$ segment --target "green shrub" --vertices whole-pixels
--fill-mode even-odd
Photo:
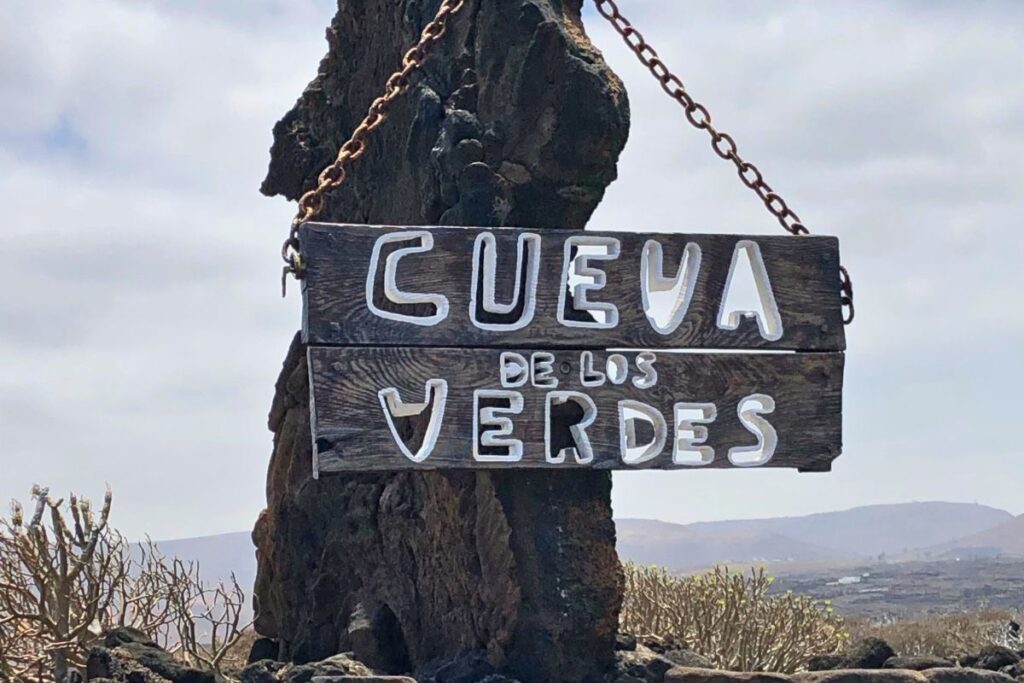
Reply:
[[[706,574],[690,577],[677,577],[660,567],[646,567],[625,563],[625,594],[621,617],[621,630],[639,636],[671,637],[680,640],[689,648],[712,660],[716,667],[739,671],[768,671],[791,673],[805,666],[810,656],[837,652],[846,642],[848,637],[843,627],[843,619],[834,613],[828,604],[790,593],[770,596],[767,591],[773,580],[761,569],[752,569],[748,576],[719,566]]]

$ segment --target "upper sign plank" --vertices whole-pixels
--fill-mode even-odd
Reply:
[[[300,229],[301,251],[306,268],[304,283],[304,340],[314,345],[576,348],[696,348],[837,351],[845,348],[840,300],[838,240],[832,237],[755,236],[542,230],[392,227],[307,223]]]

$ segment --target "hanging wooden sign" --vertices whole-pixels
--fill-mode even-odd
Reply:
[[[771,466],[826,471],[841,449],[841,399],[844,339],[840,306],[838,242],[835,238],[590,232],[546,230],[358,226],[308,223],[301,227],[304,303],[303,332],[308,348],[315,472],[414,468],[587,467],[625,469]]]

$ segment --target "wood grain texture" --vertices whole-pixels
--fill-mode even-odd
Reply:
[[[451,304],[447,318],[435,326],[421,326],[379,317],[366,305],[366,282],[372,248],[380,235],[400,228],[310,223],[301,228],[302,255],[307,267],[304,283],[304,341],[313,345],[422,346],[604,348],[694,348],[838,351],[846,348],[840,308],[838,241],[832,237],[751,236],[672,233],[584,233],[617,238],[621,246],[620,258],[594,264],[607,274],[607,285],[590,299],[617,305],[620,321],[614,329],[572,328],[557,322],[562,277],[564,240],[573,232],[555,230],[537,231],[542,241],[535,316],[530,326],[514,331],[491,331],[472,326],[469,315],[474,240],[481,230],[474,228],[429,228],[435,242],[431,253],[404,256],[397,271],[397,285],[405,291],[443,294]],[[736,243],[743,238],[755,241],[761,251],[783,324],[783,337],[773,341],[763,338],[754,319],[743,319],[736,331],[718,328],[718,313]],[[682,323],[670,334],[657,333],[644,314],[640,282],[640,255],[647,239],[658,239],[664,250],[665,276],[674,276],[687,243],[698,243],[703,256],[692,298]],[[491,228],[497,239],[497,300],[503,302],[513,301],[517,238],[524,230]]]
[[[632,381],[637,376],[636,352],[623,353],[631,371],[624,384],[585,388],[580,381],[581,350],[554,350],[554,375],[559,385],[553,389],[522,387],[523,409],[513,419],[513,436],[525,444],[520,463],[477,462],[473,458],[473,391],[479,389],[500,389],[498,349],[426,349],[407,347],[309,347],[308,353],[316,466],[320,472],[342,471],[453,468],[567,468],[590,467],[608,469],[670,468],[701,469],[672,463],[673,405],[677,402],[714,402],[718,417],[708,426],[707,444],[714,448],[714,460],[706,467],[732,467],[726,456],[729,448],[755,445],[757,437],[742,424],[736,409],[742,398],[759,393],[774,397],[776,410],[765,417],[778,433],[778,444],[772,459],[765,466],[826,472],[841,450],[841,397],[844,357],[842,353],[656,353],[657,384],[649,388],[637,388]],[[418,465],[401,453],[385,419],[378,392],[387,386],[397,389],[404,402],[423,402],[425,384],[434,378],[447,381],[447,404],[434,451]],[[557,465],[546,462],[544,440],[546,391],[580,391],[593,399],[598,414],[587,431],[595,455],[590,465],[577,465],[572,459]],[[636,467],[624,464],[620,458],[618,400],[639,400],[661,411],[668,425],[668,442],[657,457]],[[402,428],[414,447],[424,425],[414,420]],[[597,367],[604,369],[607,352],[593,352]],[[515,350],[528,358],[531,351]]]

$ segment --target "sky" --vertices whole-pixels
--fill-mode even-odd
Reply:
[[[274,380],[299,319],[299,297],[279,298],[279,246],[294,210],[288,202],[259,195],[274,126],[316,71],[334,4],[325,0],[111,0],[39,2],[8,0],[0,4],[0,239],[6,279],[0,295],[0,498],[25,500],[34,482],[99,498],[108,482],[115,494],[114,523],[131,536],[182,537],[250,529],[262,505],[271,441],[266,422]],[[1020,160],[1024,158],[1024,5],[1016,1],[620,1],[623,10],[797,212],[814,233],[837,235],[856,288],[858,318],[848,330],[843,453],[828,475],[773,470],[615,473],[613,501],[616,516],[688,521],[801,514],[874,503],[920,500],[974,501],[1024,514],[1024,447],[1019,431],[1024,401],[1024,192]],[[614,182],[592,219],[589,228],[777,234],[780,228],[642,68],[591,8],[586,30],[628,87],[633,127]]]

